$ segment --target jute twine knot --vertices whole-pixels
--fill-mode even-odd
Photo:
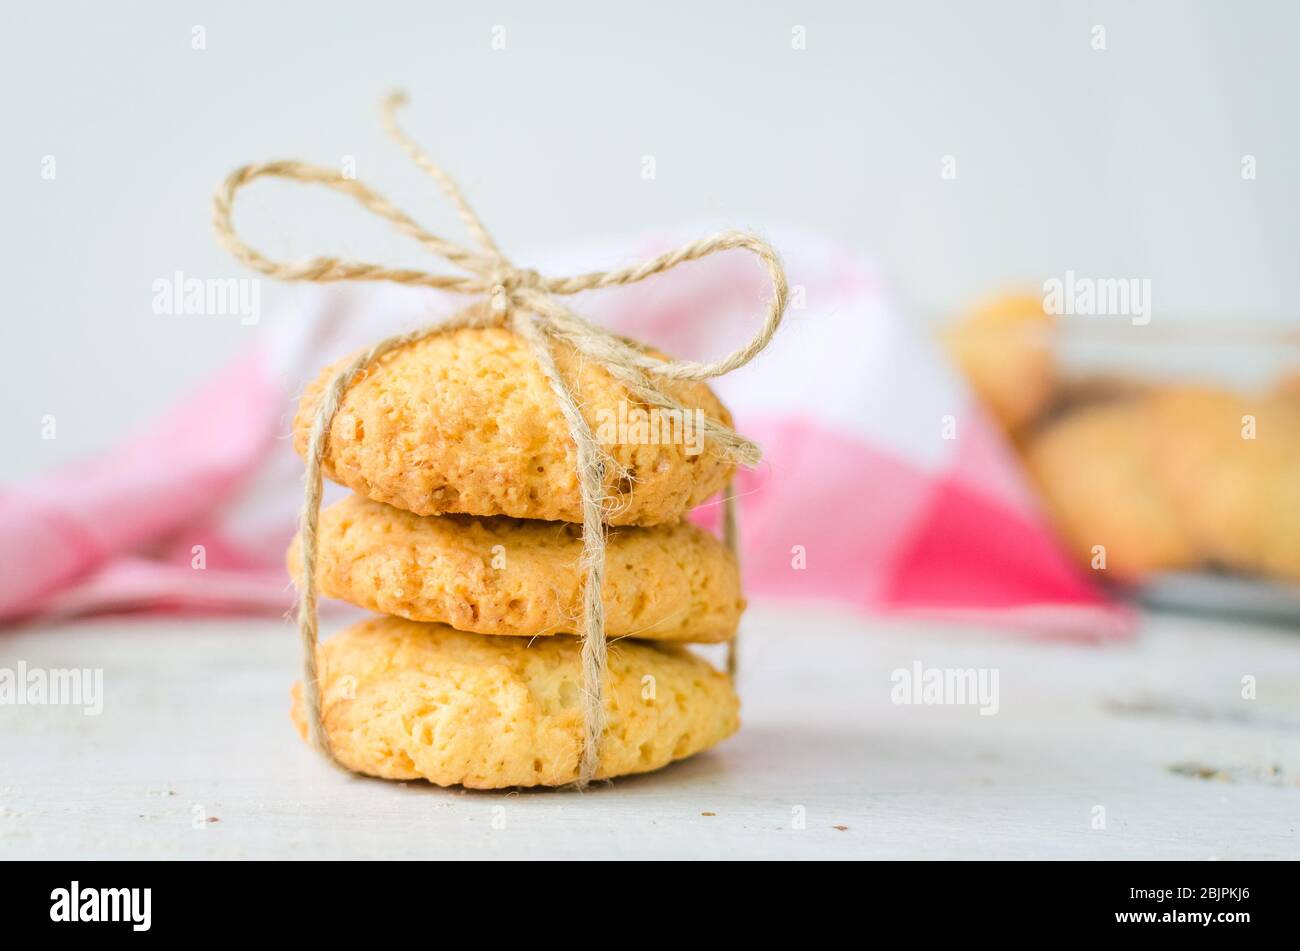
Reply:
[[[432,288],[478,297],[479,301],[446,320],[382,340],[357,355],[328,382],[316,411],[306,450],[305,495],[300,517],[301,551],[297,621],[303,650],[305,708],[310,742],[337,764],[323,720],[318,659],[318,594],[316,572],[323,463],[331,426],[344,394],[355,379],[385,354],[433,335],[464,327],[506,326],[528,343],[554,394],[576,448],[582,518],[584,590],[581,635],[583,734],[577,785],[582,788],[597,774],[600,739],[604,728],[603,681],[607,665],[603,601],[606,513],[615,502],[604,495],[607,475],[624,475],[597,441],[579,408],[578,400],[557,369],[553,347],[561,342],[603,367],[643,403],[669,411],[690,412],[662,387],[669,381],[705,381],[749,363],[768,343],[782,321],[789,290],[782,265],[770,244],[754,234],[729,230],[690,243],[635,266],[554,278],[510,263],[450,177],[396,124],[395,111],[407,98],[396,92],[380,108],[384,127],[411,159],[433,179],[455,207],[477,248],[466,248],[429,233],[371,188],[334,170],[291,160],[245,165],[229,175],[213,199],[214,226],[219,242],[242,263],[265,275],[285,281],[385,281]],[[642,346],[583,320],[555,299],[583,291],[636,283],[690,261],[733,248],[751,252],[766,266],[773,292],[762,326],[747,343],[718,361],[663,360]],[[348,195],[465,274],[442,274],[329,257],[286,263],[267,258],[239,239],[231,221],[235,193],[262,176],[325,186]],[[731,462],[752,467],[762,458],[759,447],[716,420],[705,417],[702,435]],[[729,485],[724,496],[724,541],[737,554],[737,520],[734,493]],[[735,677],[736,655],[734,638],[728,650],[728,673]]]

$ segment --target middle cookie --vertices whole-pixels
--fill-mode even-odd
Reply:
[[[477,516],[420,516],[355,495],[320,512],[317,581],[322,593],[377,612],[424,622],[441,622],[466,632],[521,636],[576,633],[581,625],[581,527],[564,523]],[[604,597],[607,636],[707,643],[725,641],[734,636],[744,605],[736,559],[715,536],[687,522],[609,530],[607,543]],[[299,572],[299,540],[288,552],[288,571],[296,578]]]

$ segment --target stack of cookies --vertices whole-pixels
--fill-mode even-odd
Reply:
[[[323,473],[356,493],[320,513],[316,580],[322,593],[382,614],[325,641],[318,650],[324,727],[336,760],[353,771],[386,778],[481,788],[566,784],[578,779],[583,737],[581,630],[584,579],[576,450],[549,384],[526,343],[504,328],[467,327],[429,336],[384,355],[347,389],[329,432]],[[601,441],[611,461],[605,487],[608,536],[603,594],[609,651],[603,694],[605,719],[596,778],[648,771],[706,749],[738,729],[738,702],[729,679],[682,644],[717,643],[734,638],[744,605],[736,560],[715,536],[683,520],[689,511],[728,485],[732,466],[711,446],[660,438],[666,429],[649,426],[608,429],[629,439]],[[602,367],[556,344],[556,363],[594,432],[610,419],[638,418],[645,408]],[[681,405],[730,425],[730,415],[703,383],[677,383],[663,387]],[[330,367],[304,394],[294,425],[295,446],[302,454],[322,392],[339,367]],[[297,684],[292,717],[305,737],[305,710]],[[300,557],[296,541],[288,565],[296,577]]]

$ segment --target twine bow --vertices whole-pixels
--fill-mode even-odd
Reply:
[[[478,249],[466,248],[424,231],[415,221],[369,187],[334,170],[291,160],[245,165],[229,175],[213,199],[214,225],[218,240],[235,258],[262,274],[285,281],[387,281],[488,298],[441,322],[380,341],[356,356],[330,380],[317,408],[306,451],[306,491],[300,518],[301,549],[298,624],[304,655],[304,699],[311,742],[337,764],[323,723],[317,655],[318,636],[316,567],[323,464],[329,431],[345,392],[363,370],[387,353],[438,333],[469,326],[507,326],[528,343],[552,390],[576,446],[582,512],[584,585],[581,660],[583,684],[584,728],[578,785],[583,787],[597,772],[599,741],[603,731],[602,682],[607,660],[602,593],[605,561],[605,478],[617,466],[595,439],[573,393],[558,371],[552,347],[560,341],[599,364],[644,403],[672,411],[688,411],[661,387],[661,381],[701,381],[720,376],[749,362],[767,345],[781,322],[789,292],[782,264],[769,244],[755,235],[738,231],[723,231],[631,267],[558,278],[515,266],[506,258],[452,179],[397,124],[395,113],[406,97],[396,92],[381,104],[382,125],[413,161],[433,178],[455,207]],[[583,291],[635,283],[713,253],[735,249],[748,250],[765,264],[774,291],[761,328],[747,343],[718,361],[706,362],[661,359],[638,344],[585,321],[554,299]],[[239,239],[231,220],[235,193],[244,186],[264,176],[322,185],[348,195],[438,257],[460,268],[465,275],[441,274],[328,257],[284,264],[266,257]],[[752,467],[762,458],[759,447],[716,420],[705,417],[701,433],[733,462]],[[734,495],[729,485],[724,500],[724,537],[734,553],[737,545]],[[736,658],[733,638],[728,655],[728,673],[734,675]]]

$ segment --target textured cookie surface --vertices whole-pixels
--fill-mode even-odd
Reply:
[[[330,431],[325,468],[327,477],[369,497],[422,515],[456,513],[581,522],[575,446],[546,379],[526,343],[502,328],[468,328],[429,337],[384,356],[347,390]],[[725,486],[733,469],[712,444],[701,444],[683,424],[661,416],[656,427],[618,426],[620,420],[637,422],[643,409],[604,369],[561,345],[555,347],[556,361],[594,432],[605,433],[604,448],[615,464],[605,476],[609,524],[656,524],[675,520]],[[684,406],[730,425],[730,416],[705,385],[686,382],[665,387]],[[326,370],[303,394],[294,424],[294,446],[301,455],[305,450],[315,407],[339,364]]]
[[[480,633],[529,636],[577,632],[582,610],[581,529],[568,523],[472,516],[420,516],[354,495],[321,512],[317,578],[322,592],[374,611],[418,621],[446,623],[458,629]],[[610,529],[607,540],[604,594],[607,636],[707,642],[722,641],[734,636],[744,604],[736,560],[721,542],[709,533],[684,521],[659,526]],[[296,541],[287,558],[291,576],[298,576],[300,550]]]
[[[485,788],[564,784],[577,779],[582,734],[580,641],[566,636],[534,640],[488,636],[457,631],[444,625],[385,618],[365,622],[327,640],[320,648],[324,725],[336,757],[348,768],[368,775],[401,780],[423,778],[437,784]],[[622,641],[610,645],[608,675],[604,691],[607,720],[601,745],[598,776],[604,778],[653,770],[712,746],[738,729],[738,700],[727,678],[681,646]],[[294,689],[292,716],[301,736],[307,735],[300,683]]]

